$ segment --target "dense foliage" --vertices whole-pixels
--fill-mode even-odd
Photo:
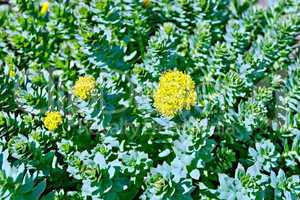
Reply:
[[[300,198],[300,55],[299,50],[300,20],[300,0],[274,0],[262,5],[254,0],[83,0],[61,0],[45,2],[29,0],[12,0],[0,7],[0,198],[16,200],[84,199],[125,200],[135,199],[150,200],[203,200],[216,199],[233,200],[276,199],[295,200]]]

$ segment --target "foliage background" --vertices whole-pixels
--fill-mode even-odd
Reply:
[[[160,0],[95,0],[87,1],[67,0],[49,1],[50,5],[47,15],[40,15],[40,1],[12,0],[9,5],[1,5],[0,20],[0,175],[0,199],[103,199],[107,200],[138,199],[175,199],[179,200],[200,199],[300,199],[299,163],[300,159],[300,105],[300,79],[299,44],[297,40],[300,30],[300,2],[296,0],[269,1],[266,7],[259,6],[255,0],[178,0],[174,1]],[[153,107],[153,94],[161,74],[171,68],[189,73],[197,85],[197,104],[192,110],[180,112],[174,119],[167,119],[160,116]],[[73,96],[72,88],[79,76],[91,75],[97,80],[97,87],[91,99],[83,101]],[[63,124],[56,131],[48,131],[43,125],[43,118],[48,111],[60,111],[63,116]]]

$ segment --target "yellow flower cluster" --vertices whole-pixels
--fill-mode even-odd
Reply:
[[[149,7],[151,3],[151,0],[143,0],[143,4],[145,8]]]
[[[16,74],[13,68],[10,68],[9,71],[9,76],[10,78],[14,78]]]
[[[154,95],[154,105],[156,108],[163,116],[172,118],[180,111],[184,109],[190,110],[189,109],[196,104],[196,99],[197,95],[195,89],[195,84],[190,76],[182,72],[174,70],[167,72],[160,77],[158,89],[156,91]]]
[[[59,127],[62,123],[62,117],[60,113],[58,112],[48,112],[46,115],[46,116],[43,121],[44,123],[44,125],[48,130],[53,131]]]
[[[73,89],[73,91],[74,95],[78,97],[83,100],[84,100],[88,99],[91,95],[93,90],[94,90],[96,86],[96,82],[94,78],[93,77],[89,77],[85,76],[87,77],[81,77],[77,80]]]
[[[41,15],[45,15],[48,11],[49,7],[49,3],[50,2],[46,1],[42,3],[41,6],[40,13]]]

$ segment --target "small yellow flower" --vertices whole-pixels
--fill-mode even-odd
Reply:
[[[85,76],[87,77],[81,77],[77,80],[73,89],[73,91],[74,95],[79,97],[80,99],[84,100],[88,99],[91,95],[93,90],[94,90],[96,86],[96,82],[94,78],[93,77],[89,77]]]
[[[50,2],[46,1],[42,3],[41,6],[40,13],[41,15],[45,15],[48,11],[49,7],[49,3]]]
[[[197,95],[195,89],[195,84],[190,76],[180,71],[175,70],[167,72],[160,77],[158,89],[156,91],[154,95],[154,105],[156,108],[163,116],[172,118],[180,111],[184,109],[190,110],[189,109],[196,104],[196,99]]]
[[[60,113],[56,111],[57,112],[48,112],[46,115],[46,116],[43,121],[44,125],[48,130],[53,131],[59,127],[62,123],[62,117]]]
[[[143,0],[143,4],[145,8],[149,7],[151,3],[151,0]]]
[[[13,68],[10,68],[9,70],[9,74],[8,74],[10,78],[14,78],[16,74]]]

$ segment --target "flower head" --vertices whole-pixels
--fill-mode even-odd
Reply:
[[[145,8],[149,7],[151,3],[151,0],[143,0],[143,4]]]
[[[196,96],[195,86],[194,82],[190,76],[182,72],[174,70],[167,72],[160,77],[159,85],[154,95],[154,105],[161,114],[166,117],[173,117],[180,111],[184,109],[189,109],[196,104]]]
[[[9,71],[9,76],[10,78],[14,78],[16,74],[13,68],[10,68]]]
[[[48,11],[49,7],[49,3],[50,2],[46,1],[42,3],[41,6],[40,13],[41,15],[45,15]]]
[[[96,82],[94,78],[92,77],[80,77],[76,82],[74,87],[73,90],[74,95],[77,96],[83,100],[84,100],[88,99],[91,95],[92,91],[94,90],[96,86]]]
[[[43,121],[44,125],[48,130],[53,131],[59,127],[62,123],[62,117],[60,113],[56,111],[57,112],[48,112],[46,115],[46,116]]]

